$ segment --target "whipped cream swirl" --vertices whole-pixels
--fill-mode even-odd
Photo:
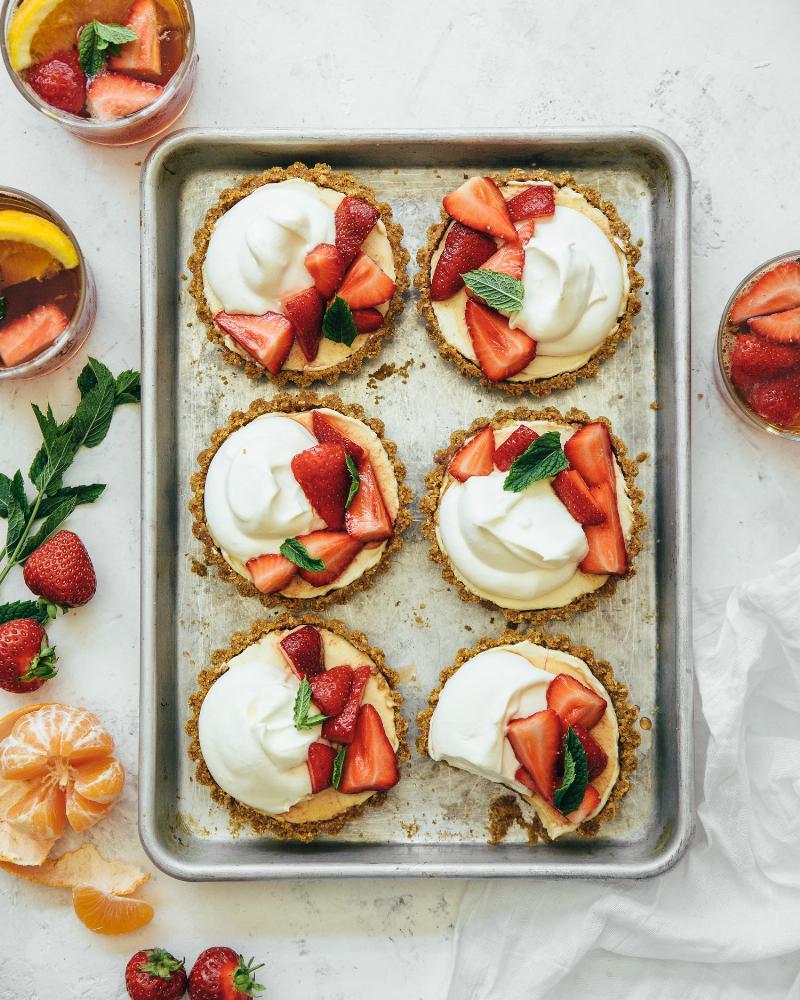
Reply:
[[[280,660],[280,654],[271,646],[268,636],[231,659],[228,670],[215,682],[206,695],[199,716],[199,738],[204,761],[217,784],[238,801],[270,814],[284,813],[312,793],[307,761],[309,746],[321,737],[321,726],[299,732],[294,726],[293,707],[299,684],[297,677]]]
[[[442,496],[439,511],[439,533],[442,544],[454,568],[474,591],[499,603],[526,602],[554,591],[571,579],[589,550],[584,531],[554,492],[549,480],[542,480],[517,493],[505,491],[503,486],[507,473],[496,470],[487,476],[473,476],[465,482],[451,481]]]
[[[323,202],[315,185],[299,179],[288,180],[262,186],[227,210],[215,224],[205,257],[205,276],[207,284],[217,302],[226,312],[259,315],[269,311],[281,311],[281,299],[314,284],[304,262],[308,252],[319,244],[335,242],[334,210]]]
[[[506,736],[509,721],[516,718],[525,718],[547,707],[546,691],[554,675],[535,666],[524,656],[508,648],[498,647],[480,653],[462,665],[445,684],[431,719],[427,750],[433,760],[442,760],[478,776],[502,783],[524,794],[529,790],[513,778],[520,765]]]
[[[522,308],[510,316],[510,326],[521,330],[537,341],[537,356],[565,357],[592,350],[599,346],[615,325],[624,307],[627,294],[624,269],[616,250],[603,230],[583,212],[558,204],[552,217],[536,219],[534,235],[525,246],[525,261],[523,274],[524,296]]]
[[[205,485],[205,516],[208,529],[225,556],[242,564],[259,555],[278,552],[282,543],[288,538],[307,533],[322,525],[292,473],[291,460],[297,454],[317,444],[316,438],[297,421],[279,414],[264,414],[229,435],[215,454],[208,468]]]

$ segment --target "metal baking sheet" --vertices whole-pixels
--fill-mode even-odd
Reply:
[[[434,876],[644,877],[665,871],[681,856],[692,831],[689,487],[689,170],[683,154],[668,137],[644,128],[614,130],[506,132],[481,134],[183,131],[166,138],[150,155],[143,174],[142,211],[143,435],[143,553],[139,820],[143,845],[158,868],[183,879],[259,879],[289,877]],[[270,613],[210,572],[204,579],[192,572],[191,559],[199,555],[186,505],[196,456],[231,411],[276,391],[266,379],[258,384],[224,363],[197,320],[186,279],[192,236],[220,191],[244,175],[298,160],[352,170],[391,205],[413,259],[445,193],[472,174],[533,165],[570,171],[611,199],[642,243],[643,305],[632,336],[593,380],[547,398],[547,404],[607,415],[634,455],[647,452],[638,482],[646,492],[647,533],[636,576],[594,611],[555,627],[609,660],[652,728],[643,730],[638,769],[619,815],[593,839],[574,838],[530,847],[519,829],[498,846],[487,845],[488,806],[502,789],[414,754],[383,808],[368,811],[338,836],[303,846],[229,830],[227,816],[195,782],[186,750],[187,699],[212,650],[227,645],[229,634]],[[400,555],[372,588],[326,613],[364,631],[400,673],[412,744],[415,715],[458,649],[503,629],[503,615],[462,602],[429,560],[416,515]],[[384,419],[418,498],[435,449],[447,443],[450,431],[510,405],[508,396],[468,381],[438,355],[416,310],[412,291],[392,342],[357,375],[340,379],[334,391]]]

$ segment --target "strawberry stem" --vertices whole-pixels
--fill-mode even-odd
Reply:
[[[239,964],[234,972],[233,979],[233,984],[236,989],[247,996],[251,997],[257,992],[263,991],[265,987],[255,981],[254,974],[257,970],[264,967],[264,962],[254,966],[254,956],[246,964],[242,955],[239,955]]]
[[[56,664],[57,658],[55,647],[48,647],[46,637],[42,639],[39,653],[33,658],[26,672],[20,676],[20,682],[28,682],[39,679],[48,679],[54,677],[57,672]]]

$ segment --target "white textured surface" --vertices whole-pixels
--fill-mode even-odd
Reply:
[[[694,523],[696,584],[701,588],[732,583],[758,571],[797,545],[798,448],[748,432],[723,406],[711,382],[713,337],[723,304],[738,279],[763,258],[797,247],[798,153],[794,101],[800,8],[791,0],[762,5],[718,0],[705,3],[644,1],[629,9],[621,36],[611,0],[588,5],[533,5],[523,0],[497,2],[408,0],[404,5],[241,0],[233,6],[198,0],[200,67],[198,90],[183,124],[252,127],[515,127],[644,124],[664,129],[685,148],[694,173]],[[228,943],[269,963],[264,975],[273,1000],[300,995],[330,1000],[366,996],[377,987],[385,1000],[440,998],[448,959],[447,939],[462,889],[457,883],[358,883],[185,886],[156,874],[148,893],[159,911],[147,932],[117,941],[101,940],[77,925],[65,893],[1,879],[0,998],[116,1000],[124,996],[120,973],[134,947],[159,942],[191,960],[207,944]],[[93,554],[102,589],[89,607],[59,622],[51,632],[62,656],[62,675],[46,689],[49,696],[92,706],[116,734],[131,777],[120,808],[94,834],[99,847],[131,859],[142,858],[135,829],[135,764],[138,655],[138,416],[132,408],[119,412],[104,447],[81,456],[69,481],[108,481],[104,500],[71,519]],[[96,272],[101,307],[88,350],[117,370],[138,364],[138,167],[147,149],[103,150],[80,144],[30,110],[0,73],[3,141],[0,145],[0,181],[38,193],[69,219]],[[28,401],[52,401],[62,412],[71,406],[80,358],[70,369],[34,384],[0,387],[0,458],[3,469],[30,460],[37,439]],[[16,575],[2,597],[23,591]],[[520,906],[532,887],[518,887]]]

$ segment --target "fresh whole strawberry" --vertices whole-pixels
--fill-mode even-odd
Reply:
[[[126,966],[125,977],[126,989],[131,1000],[176,1000],[184,996],[188,984],[183,960],[178,960],[162,948],[143,949],[133,955]]]
[[[28,71],[27,82],[43,101],[52,106],[72,114],[79,115],[84,110],[86,78],[78,60],[77,52],[65,51],[56,54],[44,61],[35,65]]]
[[[39,623],[30,619],[16,619],[0,624],[0,687],[13,693],[23,693],[35,691],[57,673],[55,648],[49,646],[46,633]]]
[[[50,603],[66,608],[84,606],[96,593],[96,578],[93,564],[80,538],[71,531],[61,530],[32,553],[24,566],[24,580],[30,590]]]
[[[200,953],[190,973],[188,984],[190,1000],[237,1000],[253,996],[265,988],[254,980],[254,974],[262,965],[253,966],[253,958],[248,963],[232,949],[227,947],[211,947]]]

